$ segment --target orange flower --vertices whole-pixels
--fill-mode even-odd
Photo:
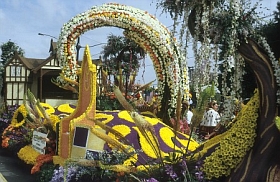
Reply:
[[[31,174],[33,174],[39,171],[40,171],[40,167],[42,166],[42,163],[38,163],[40,164],[35,164],[32,168],[31,170]]]
[[[5,137],[6,138],[3,137],[2,143],[2,147],[5,148],[7,148],[9,145],[8,140],[9,142],[9,138]]]
[[[40,171],[40,167],[45,163],[52,162],[53,160],[53,155],[48,154],[44,155],[46,154],[41,154],[36,158],[36,162],[35,164],[32,168],[31,170],[31,174],[33,174],[39,171]]]

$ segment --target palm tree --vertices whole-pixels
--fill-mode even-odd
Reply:
[[[145,58],[145,53],[144,49],[137,45],[134,41],[130,40],[123,36],[118,36],[111,34],[107,37],[107,44],[103,48],[102,55],[103,53],[103,65],[105,66],[105,70],[110,79],[110,75],[113,75],[114,79],[114,84],[119,87],[122,92],[123,90],[127,94],[128,89],[131,89],[140,66],[139,61]]]

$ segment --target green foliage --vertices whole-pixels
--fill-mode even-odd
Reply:
[[[123,109],[123,108],[120,103],[116,98],[111,98],[107,96],[104,96],[100,95],[102,96],[97,96],[96,100],[97,102],[96,101],[96,106],[97,110],[118,110]]]
[[[215,86],[212,82],[212,85],[207,87],[203,90],[201,92],[198,100],[197,109],[202,110],[204,110],[206,105],[207,105],[208,102],[212,99],[214,99],[216,93],[215,92]]]
[[[2,52],[1,57],[2,61],[3,59],[4,64],[8,61],[14,56],[15,52],[19,53],[18,54],[23,56],[24,54],[24,50],[21,48],[15,43],[10,40],[8,42],[4,43],[0,46]]]
[[[264,25],[260,27],[260,31],[261,31],[263,36],[266,37],[267,41],[270,46],[272,51],[277,59],[278,58],[280,57],[279,47],[280,45],[280,33],[279,35],[280,29],[280,2],[278,2],[277,5],[277,11],[275,11],[273,12],[274,16],[274,19],[270,20],[269,22]]]
[[[215,94],[216,96],[215,89],[215,85],[213,84],[212,83],[211,87],[207,87],[203,90],[201,92],[198,99],[196,108],[195,108],[191,111],[193,111],[192,123],[192,127],[194,127],[198,126],[202,120],[205,109],[209,101],[215,99]],[[191,128],[191,129],[192,130],[194,128]]]
[[[36,173],[35,174],[36,181],[44,182],[48,182],[51,181],[53,174],[54,170],[59,167],[51,163],[45,163],[41,166],[41,170]]]
[[[125,73],[132,73],[133,71],[137,71],[140,66],[139,61],[139,60],[144,58],[145,57],[145,53],[143,48],[142,48],[133,41],[122,36],[116,36],[112,34],[107,37],[107,43],[103,48],[102,54],[103,54],[104,63],[108,70],[111,74],[117,74],[121,68]]]

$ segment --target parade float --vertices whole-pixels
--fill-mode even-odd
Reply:
[[[54,109],[44,110],[40,103],[30,96],[32,108],[21,109],[21,114],[14,114],[19,119],[13,124],[15,128],[34,112],[41,119],[37,128],[45,128],[47,134],[56,132],[56,152],[49,152],[41,154],[28,144],[19,150],[18,155],[25,162],[33,165],[33,172],[38,172],[44,163],[50,163],[54,166],[52,170],[52,181],[77,181],[83,178],[83,174],[93,181],[224,181],[276,181],[280,179],[279,166],[280,162],[278,157],[280,134],[277,128],[279,124],[279,63],[274,57],[264,39],[260,36],[256,37],[251,27],[243,27],[242,31],[232,31],[229,37],[232,42],[228,46],[226,55],[239,61],[246,61],[253,71],[257,87],[249,102],[243,107],[234,120],[232,126],[225,132],[203,143],[199,144],[190,137],[165,124],[170,119],[180,120],[181,101],[188,99],[188,70],[183,53],[173,36],[158,20],[147,12],[131,7],[113,3],[93,7],[89,10],[76,16],[63,26],[59,39],[57,52],[59,61],[62,66],[62,74],[56,81],[61,87],[78,86],[79,90],[78,106],[67,108],[70,112],[60,120]],[[120,111],[96,111],[96,65],[92,64],[88,47],[85,50],[83,62],[81,68],[77,65],[74,45],[77,38],[84,32],[103,26],[112,26],[124,29],[124,35],[138,43],[149,55],[153,62],[158,81],[159,101],[158,116],[152,117],[142,115],[123,98],[117,87],[113,92],[125,109]],[[229,32],[218,28],[207,40],[201,33],[210,34],[206,29],[210,27],[203,18],[207,16],[203,12],[217,6],[218,1],[206,1],[205,4],[189,4],[187,11],[192,13],[188,17],[187,26],[195,38],[202,43],[201,51],[211,44],[224,43],[225,38],[220,31]],[[239,8],[239,1],[230,1],[230,12],[234,17],[231,21],[238,22],[240,17],[245,18]],[[225,88],[223,92],[226,96],[230,90]],[[231,26],[232,30],[240,24],[236,23]],[[197,63],[200,71],[202,70],[202,63]],[[181,0],[175,2],[179,3],[184,4]],[[48,144],[52,144],[48,139]]]

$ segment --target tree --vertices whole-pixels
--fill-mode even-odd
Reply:
[[[273,13],[274,15],[274,19],[269,21],[270,22],[264,25],[260,28],[263,33],[263,36],[265,36],[267,40],[267,41],[271,48],[273,53],[274,53],[276,59],[279,59],[280,57],[279,46],[280,48],[280,33],[279,35],[280,27],[280,2],[278,2],[277,5],[277,11],[274,11]]]
[[[18,54],[23,56],[24,54],[24,50],[21,48],[15,43],[10,40],[8,42],[4,43],[0,46],[2,52],[1,56],[2,62],[3,60],[3,65],[14,56],[15,52],[19,53]]]
[[[122,36],[118,36],[111,34],[107,37],[107,43],[103,48],[102,55],[103,53],[104,64],[109,75],[114,75],[114,79],[115,85],[119,86],[120,90],[124,91],[124,86],[127,93],[129,77],[131,76],[135,78],[136,74],[137,73],[140,66],[139,61],[145,57],[145,52],[143,48],[142,48],[133,41]],[[133,82],[134,81],[130,82],[130,86],[132,86]],[[124,83],[123,79],[125,79]],[[122,76],[124,75],[125,77]]]
[[[280,27],[280,2],[278,2],[277,5],[277,10],[279,11],[273,11],[274,18],[267,23],[258,28],[262,36],[266,37],[268,43],[276,59],[279,59],[280,57],[279,46],[280,48],[280,33],[279,35]],[[254,74],[252,70],[248,65],[248,63],[245,63],[245,75],[243,76],[242,89],[242,98],[249,98],[252,96],[253,90],[257,87],[256,82],[252,82],[252,79]]]

